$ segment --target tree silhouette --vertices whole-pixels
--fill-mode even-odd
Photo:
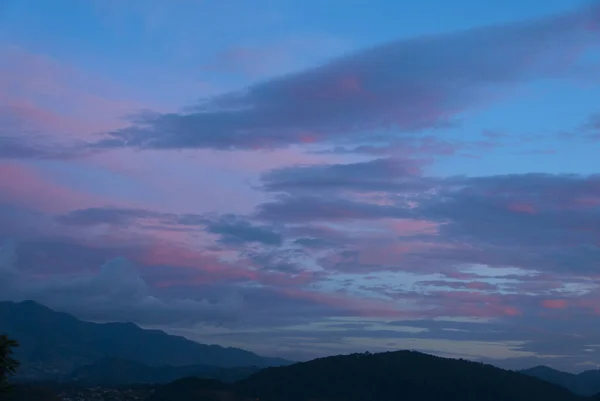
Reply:
[[[0,393],[8,390],[9,386],[8,378],[14,375],[19,365],[18,361],[12,357],[14,348],[19,346],[18,342],[9,338],[7,335],[3,334],[0,337]]]

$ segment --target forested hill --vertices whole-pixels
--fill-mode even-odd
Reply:
[[[205,400],[220,401],[245,401],[250,400],[271,401],[432,401],[537,401],[580,401],[586,399],[576,395],[561,387],[536,378],[484,364],[462,360],[442,358],[411,351],[399,351],[375,354],[357,354],[316,359],[308,362],[282,367],[264,369],[253,375],[232,385],[217,385],[213,382],[196,379],[186,379],[172,383],[160,389],[152,396],[150,401],[201,401]]]

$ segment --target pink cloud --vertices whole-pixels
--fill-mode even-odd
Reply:
[[[146,247],[145,251],[136,262],[145,265],[179,266],[196,269],[205,273],[210,274],[213,280],[238,278],[255,279],[257,275],[248,270],[235,268],[228,264],[220,262],[216,257],[205,252],[193,250],[187,247],[168,243],[158,237],[154,243]]]
[[[524,203],[520,203],[514,202],[516,203],[511,203],[507,205],[508,209],[515,212],[519,213],[532,214],[536,214],[537,212],[534,206],[530,204]]]
[[[320,305],[324,305],[343,310],[357,316],[397,318],[414,316],[414,312],[400,310],[395,308],[390,303],[373,299],[359,298],[355,298],[341,294],[319,292],[315,291],[287,288],[277,291],[286,296],[296,299],[308,300]]]
[[[132,228],[120,230],[115,228],[105,231],[91,230],[67,232],[77,244],[93,249],[113,249],[116,253],[106,256],[110,258],[122,256],[142,267],[163,267],[174,270],[172,276],[151,284],[159,288],[188,285],[208,284],[227,281],[258,281],[260,275],[252,270],[234,263],[228,263],[220,260],[219,255],[202,249],[195,248],[191,245],[199,246],[197,243],[189,244],[191,238],[185,233],[158,230],[154,229],[139,231]],[[179,268],[186,274],[181,275],[177,274]]]
[[[499,294],[495,294],[467,291],[438,291],[432,294],[431,299],[436,307],[432,310],[433,316],[453,316],[476,317],[492,317],[517,316],[523,313],[521,309],[513,305],[514,301],[508,296],[503,296]]]
[[[201,251],[175,249],[171,246],[167,246],[160,250],[152,249],[135,261],[147,266],[168,266],[175,270],[182,268],[188,269],[188,274],[180,278],[174,273],[175,277],[164,279],[153,284],[158,288],[201,285],[235,281],[248,282],[253,282],[259,285],[276,288],[285,292],[284,289],[300,288],[315,281],[315,275],[309,271],[304,271],[297,274],[287,274],[279,272],[267,272],[250,269],[245,265],[238,263],[231,264],[220,261],[214,256]]]
[[[566,308],[568,304],[566,300],[564,299],[548,299],[542,301],[542,305],[544,308],[553,309],[562,309]]]
[[[522,313],[518,308],[514,307],[506,307],[502,309],[502,312],[507,316],[518,316],[522,314]]]
[[[414,240],[409,240],[405,242],[397,241],[387,241],[381,244],[381,240],[374,240],[367,243],[365,239],[355,241],[358,243],[361,242],[364,244],[360,248],[359,256],[357,258],[357,262],[361,264],[373,266],[392,266],[402,264],[406,270],[412,267],[404,262],[412,262],[411,256],[414,254],[421,254],[437,250],[448,249],[455,249],[455,245],[451,244],[443,244],[439,243]],[[421,271],[427,267],[422,264],[412,266],[413,269]]]
[[[0,193],[4,201],[19,206],[24,206],[33,210],[49,213],[60,213],[79,208],[89,207],[103,203],[107,200],[83,193],[74,190],[54,183],[51,179],[35,168],[24,164],[13,162],[0,162]]]
[[[70,66],[58,62],[47,56],[30,53],[18,47],[0,46],[0,56],[3,60],[0,70],[0,112],[9,113],[13,120],[18,121],[25,127],[37,133],[44,133],[64,138],[82,138],[90,134],[112,130],[125,126],[126,122],[122,121],[123,116],[143,107],[139,102],[123,99],[123,90],[97,77],[92,77]]]
[[[600,179],[597,175],[579,176],[573,180],[566,178],[540,174],[538,178],[541,182],[550,182],[555,181],[552,185],[536,186],[535,187],[526,185],[516,186],[505,185],[505,183],[500,182],[492,188],[480,191],[481,195],[491,199],[496,206],[516,213],[529,214],[540,214],[551,211],[583,210],[600,206]],[[528,178],[522,177],[523,182],[530,179],[532,183],[536,179],[532,176]]]
[[[84,164],[89,164],[132,179],[139,185],[155,195],[147,198],[147,208],[155,208],[177,212],[219,212],[250,213],[256,205],[265,200],[264,195],[252,189],[253,184],[258,184],[260,173],[292,164],[305,165],[317,165],[326,162],[340,162],[348,156],[341,156],[306,153],[297,148],[292,148],[269,151],[236,151],[232,152],[205,150],[163,151],[150,151],[139,152],[132,149],[123,149],[95,154],[77,161]],[[210,188],[210,196],[206,196],[207,188]]]
[[[57,114],[37,106],[30,100],[26,99],[13,99],[0,93],[0,112],[6,115],[5,120],[7,117],[13,120],[13,123],[22,122],[24,131],[37,131],[43,128],[53,130],[60,129],[64,127],[66,120]]]
[[[439,230],[440,225],[441,224],[425,220],[405,219],[398,219],[396,220],[392,220],[386,225],[393,234],[401,236],[411,236],[421,234],[436,234]]]
[[[194,233],[153,229],[145,230],[137,242],[141,241],[141,252],[136,252],[125,255],[131,260],[142,266],[169,266],[188,270],[187,275],[181,279],[176,277],[162,281],[156,286],[167,287],[182,285],[190,285],[207,284],[225,281],[250,281],[264,285],[281,288],[286,287],[299,287],[315,281],[317,277],[312,271],[306,270],[292,274],[265,270],[263,266],[245,258],[232,251],[208,251],[202,248],[212,243],[209,239],[210,235],[203,232]],[[110,243],[128,242],[135,241],[131,238],[127,239],[128,231],[113,231],[111,233]],[[223,261],[221,256],[233,256],[233,260]],[[89,243],[94,243],[97,239],[88,239]]]

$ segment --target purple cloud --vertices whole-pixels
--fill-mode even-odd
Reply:
[[[233,215],[225,215],[215,219],[206,221],[206,228],[208,232],[215,234],[221,235],[220,241],[227,245],[237,245],[247,243],[257,243],[275,246],[282,244],[282,236],[271,228],[266,226],[262,226],[254,225],[248,221]]]
[[[268,191],[277,192],[283,191],[293,193],[324,191],[356,190],[367,191],[388,191],[393,189],[398,191],[423,190],[424,180],[420,175],[422,162],[411,160],[402,160],[387,158],[349,164],[340,164],[285,167],[268,172],[262,176],[263,189]]]
[[[233,214],[219,215],[176,214],[152,211],[144,209],[107,207],[92,208],[75,210],[57,217],[56,221],[62,225],[80,227],[99,225],[109,225],[124,228],[131,226],[154,226],[163,230],[183,230],[204,227],[206,232],[220,236],[219,242],[228,245],[240,245],[246,243],[260,243],[266,245],[281,245],[282,239],[281,234],[277,233],[272,227],[254,224],[247,219]],[[144,224],[147,219],[151,221]]]
[[[569,76],[570,68],[589,46],[598,46],[597,33],[589,28],[598,22],[598,6],[593,5],[574,12],[543,19],[495,26],[436,36],[427,36],[393,42],[336,59],[325,65],[256,84],[238,92],[233,92],[207,99],[188,113],[147,113],[137,116],[129,127],[114,131],[104,140],[94,145],[101,148],[127,147],[161,149],[204,148],[228,150],[284,147],[292,144],[315,143],[352,143],[377,140],[385,142],[393,141],[398,134],[443,126],[462,113],[489,101],[513,84],[537,79]],[[374,136],[373,129],[382,132]]]
[[[331,198],[312,196],[301,197],[295,196],[281,196],[277,201],[263,204],[259,206],[256,214],[256,218],[262,219],[275,222],[302,222],[318,220],[325,221],[332,221],[355,220],[379,218],[400,218],[413,216],[410,211],[397,206],[375,205],[367,203],[353,201],[341,198]]]
[[[493,266],[516,266],[528,269],[544,268],[548,270],[590,272],[599,253],[600,225],[600,177],[571,174],[522,174],[482,177],[457,177],[437,178],[415,175],[394,174],[384,162],[376,161],[355,164],[284,168],[264,175],[264,190],[279,192],[277,200],[259,205],[256,216],[265,220],[291,223],[323,221],[388,221],[417,220],[438,228],[433,231],[422,222],[421,233],[411,232],[410,237],[402,238],[403,248],[398,242],[394,247],[375,235],[369,243],[367,237],[357,244],[346,238],[343,242],[357,251],[359,256],[334,263],[339,268],[355,270],[361,268],[349,266],[368,259],[383,261],[381,257],[386,252],[399,252],[395,264],[392,259],[384,263],[365,264],[362,269],[406,269],[413,265],[428,270],[435,270],[449,264],[485,264]],[[371,251],[365,248],[367,243],[374,249],[379,249],[380,256],[375,259],[366,256]],[[312,241],[331,241],[326,231]],[[364,197],[373,191],[377,191],[378,197]],[[403,184],[407,176],[410,185]]]

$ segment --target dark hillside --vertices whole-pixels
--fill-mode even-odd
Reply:
[[[356,354],[323,358],[283,367],[264,369],[247,378],[230,385],[216,385],[197,379],[176,382],[159,389],[149,401],[352,401],[538,401],[574,401],[583,399],[561,387],[536,378],[488,365],[462,360],[442,358],[412,351],[401,351],[376,354]]]
[[[112,358],[133,361],[152,366],[168,366],[202,365],[225,368],[254,366],[261,367],[282,365],[290,362],[275,358],[266,358],[242,349],[202,344],[177,336],[170,335],[161,331],[143,329],[132,323],[111,323],[101,324],[82,321],[69,314],[58,312],[32,301],[19,302],[0,302],[0,332],[10,333],[11,337],[19,341],[20,345],[16,357],[24,364],[19,371],[20,374],[39,379],[49,379],[70,374],[73,370],[106,358]]]

